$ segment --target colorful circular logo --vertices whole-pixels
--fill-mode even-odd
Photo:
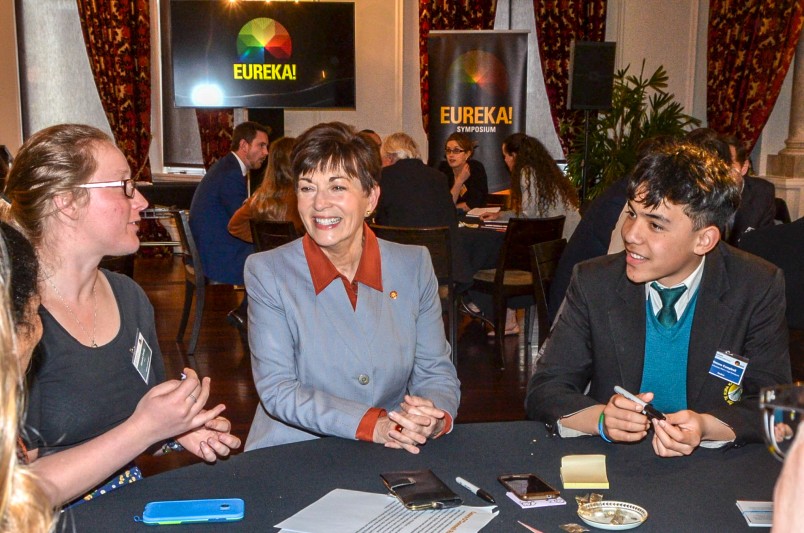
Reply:
[[[472,50],[458,57],[451,65],[449,71],[449,76],[454,82],[476,86],[477,88],[494,96],[500,96],[507,93],[509,85],[508,73],[503,63],[491,53],[480,50]]]
[[[237,38],[237,51],[241,61],[247,63],[265,63],[265,52],[277,59],[286,59],[290,57],[292,52],[292,43],[289,33],[281,23],[269,18],[261,17],[247,22],[241,29]]]

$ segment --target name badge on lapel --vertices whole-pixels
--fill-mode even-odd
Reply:
[[[740,385],[748,365],[748,359],[737,354],[733,354],[729,351],[717,351],[709,371],[709,374],[739,386]]]
[[[133,349],[132,363],[146,384],[148,383],[152,354],[152,350],[145,339],[141,332],[138,329],[136,343]]]

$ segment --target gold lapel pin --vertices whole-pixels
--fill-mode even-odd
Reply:
[[[390,298],[393,299],[397,299],[398,295],[397,291],[393,290],[389,293]]]

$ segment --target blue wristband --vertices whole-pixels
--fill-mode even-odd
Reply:
[[[604,420],[605,416],[603,412],[601,412],[598,423],[598,429],[599,435],[605,442],[612,443],[613,441],[608,438],[605,433],[604,428]]]

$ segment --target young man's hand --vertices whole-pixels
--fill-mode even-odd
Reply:
[[[607,437],[612,441],[631,442],[639,441],[645,438],[650,424],[646,415],[642,414],[643,407],[637,403],[619,394],[614,394],[604,408],[603,412],[605,416],[603,426]],[[636,395],[648,404],[653,398],[653,393],[647,392]]]

